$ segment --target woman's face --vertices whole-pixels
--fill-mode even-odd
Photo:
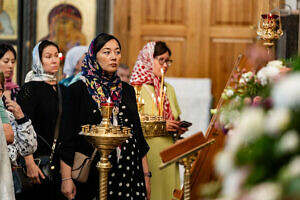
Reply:
[[[116,72],[120,63],[121,57],[121,51],[117,41],[113,39],[111,40],[110,40],[97,52],[96,57],[98,63],[102,68],[102,69],[110,75],[111,75],[115,72]]]
[[[60,63],[60,60],[58,54],[59,53],[57,48],[55,46],[51,45],[46,47],[45,47],[42,53],[42,62],[43,68],[45,73],[54,74],[58,71]]]
[[[16,63],[15,57],[13,53],[14,52],[9,51],[8,50],[0,60],[0,71],[4,73],[4,77],[7,78],[11,77],[12,74],[15,66],[15,61]]]
[[[164,73],[166,73],[168,69],[168,65],[167,62],[169,62],[169,56],[170,58],[168,51],[160,55],[155,57],[154,59],[153,68],[153,74],[158,77],[161,77],[162,76],[161,69],[163,69]]]

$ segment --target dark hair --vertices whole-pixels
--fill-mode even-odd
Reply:
[[[5,90],[5,80],[4,73],[2,72],[0,72],[0,83],[4,90]]]
[[[169,56],[171,56],[171,51],[168,47],[165,42],[159,41],[157,41],[155,45],[155,47],[153,57],[155,57],[163,54],[167,52],[169,53]]]
[[[4,43],[0,44],[0,59],[4,56],[6,52],[10,51],[14,54],[15,60],[16,58],[16,52],[12,45]]]
[[[113,39],[116,40],[119,46],[119,47],[121,51],[121,45],[118,39],[112,35],[106,33],[102,33],[100,34],[96,37],[96,38],[94,42],[94,55],[96,55],[101,48],[109,41]]]
[[[42,62],[42,54],[44,49],[49,46],[55,46],[57,49],[59,53],[59,48],[57,44],[51,41],[47,40],[42,40],[38,48],[39,52],[39,57]]]

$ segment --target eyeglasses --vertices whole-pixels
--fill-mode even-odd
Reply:
[[[166,63],[169,68],[172,64],[173,60],[166,60],[163,58],[157,58],[159,62],[159,64],[164,65]]]

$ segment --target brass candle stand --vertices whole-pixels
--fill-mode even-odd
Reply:
[[[132,86],[134,87],[136,95],[136,98],[138,110],[140,116],[141,124],[143,131],[144,137],[152,137],[165,136],[168,134],[166,130],[166,122],[162,116],[158,116],[152,115],[143,114],[143,110],[144,104],[141,100],[141,93],[142,85],[137,83],[133,83]]]
[[[191,174],[192,163],[193,163],[197,156],[197,153],[192,154],[182,159],[179,163],[183,165],[185,170],[184,173],[184,186],[183,184],[184,192],[184,200],[190,200],[191,194],[191,186],[190,182]]]
[[[264,45],[269,48],[271,48],[273,45],[274,47],[274,41],[280,38],[283,34],[283,32],[281,26],[280,16],[278,15],[273,14],[269,13],[271,14],[262,14],[260,17],[260,19],[257,31],[257,35],[264,41]]]
[[[81,134],[85,136],[90,143],[94,145],[101,154],[101,158],[96,167],[98,168],[100,181],[99,182],[99,196],[100,200],[107,200],[107,191],[108,173],[111,168],[111,165],[108,159],[108,155],[109,155],[111,151],[121,144],[131,136],[130,131],[132,130],[127,127],[113,126],[110,121],[110,117],[112,114],[113,103],[106,103],[101,105],[102,122],[98,125],[89,126],[89,124],[82,126],[82,130]]]

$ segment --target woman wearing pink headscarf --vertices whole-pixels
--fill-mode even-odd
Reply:
[[[16,63],[16,52],[14,48],[9,44],[0,44],[0,72],[2,72],[4,73],[5,81],[5,89],[4,96],[9,99],[16,100],[16,97],[20,89],[20,88],[16,83],[12,82],[13,74]]]
[[[166,94],[163,103],[163,116],[166,121],[166,129],[170,134],[164,136],[148,137],[146,139],[150,147],[150,151],[148,152],[149,168],[152,172],[151,187],[151,199],[159,200],[162,199],[172,199],[174,188],[179,188],[179,173],[178,166],[174,165],[163,170],[159,170],[158,167],[161,163],[159,153],[160,151],[173,144],[172,133],[181,134],[183,133],[188,129],[179,127],[179,116],[181,112],[179,107],[177,101],[174,89],[170,84],[164,83]],[[150,42],[146,44],[140,52],[133,70],[130,82],[133,84],[142,84],[141,97],[145,102],[144,108],[143,109],[145,114],[158,115],[158,97],[160,96],[162,69],[165,74],[172,63],[172,60],[170,60],[171,52],[165,43],[160,41],[156,42]],[[156,105],[154,106],[154,101]]]

